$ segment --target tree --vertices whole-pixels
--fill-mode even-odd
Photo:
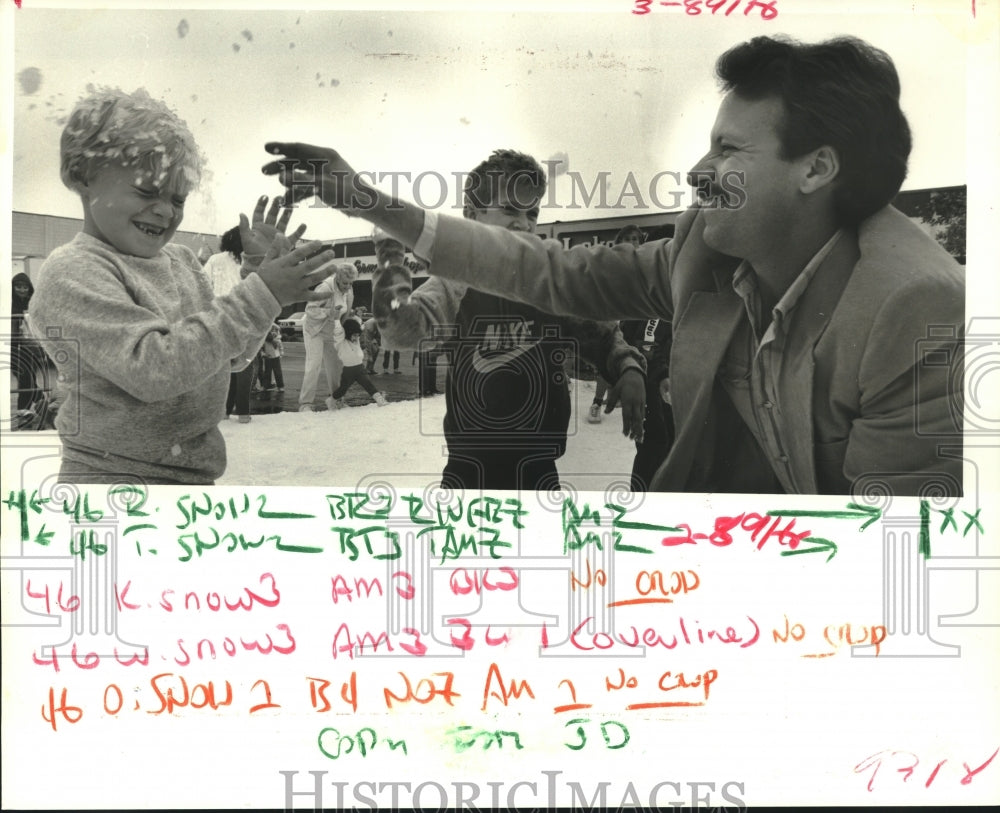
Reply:
[[[936,239],[960,263],[964,265],[966,256],[966,220],[967,198],[966,187],[962,186],[958,188],[931,192],[928,201],[916,206],[916,213],[923,221],[933,227]]]

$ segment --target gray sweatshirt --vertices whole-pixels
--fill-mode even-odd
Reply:
[[[229,293],[216,298],[195,254],[185,246],[169,243],[155,258],[145,259],[121,254],[97,238],[81,233],[69,243],[53,251],[41,268],[29,318],[32,330],[56,365],[60,389],[66,394],[55,421],[63,444],[63,458],[111,472],[196,484],[209,484],[226,470],[225,444],[217,425],[223,418],[231,364],[243,367],[262,342],[281,307],[260,278],[252,274]]]

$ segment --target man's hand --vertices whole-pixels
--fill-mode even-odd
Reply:
[[[623,434],[639,443],[643,441],[646,395],[645,380],[640,372],[634,368],[630,368],[621,375],[615,385],[609,389],[606,401],[605,413],[611,413],[620,398],[622,406],[622,422]]]
[[[240,215],[240,235],[244,253],[252,257],[263,257],[279,234],[288,242],[287,249],[290,250],[301,237],[307,227],[301,224],[291,235],[284,235],[294,208],[285,205],[281,197],[274,198],[269,209],[267,209],[268,196],[260,196],[253,213],[252,220],[248,221],[245,215]]]
[[[401,265],[378,266],[373,274],[372,283],[373,296],[372,309],[377,320],[385,320],[391,318],[394,311],[408,303],[412,290],[412,282],[409,270]]]
[[[329,292],[315,292],[310,289],[329,277],[335,269],[332,265],[319,271],[321,266],[329,264],[335,258],[332,250],[322,250],[323,243],[315,241],[303,245],[291,251],[287,250],[287,238],[282,234],[278,234],[266,252],[262,263],[255,271],[262,279],[278,302],[283,305],[304,301],[316,301],[329,298]]]
[[[371,209],[375,203],[376,198],[374,190],[362,181],[346,161],[334,149],[299,143],[268,142],[265,146],[267,152],[282,157],[263,166],[262,171],[265,175],[277,175],[287,191],[286,198],[293,204],[317,195],[327,206],[352,214]]]
[[[300,143],[270,142],[264,146],[270,154],[282,157],[263,166],[263,174],[279,177],[286,190],[285,198],[290,206],[316,195],[327,205],[348,215],[362,217],[410,246],[416,245],[424,227],[424,210],[418,206],[400,201],[377,190],[362,178],[365,174],[374,183],[373,173],[358,173],[333,149]]]

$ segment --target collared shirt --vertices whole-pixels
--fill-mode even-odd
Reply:
[[[799,493],[804,489],[795,483],[789,461],[784,417],[804,405],[781,403],[778,390],[789,320],[820,265],[832,250],[841,236],[843,230],[838,230],[812,258],[772,310],[768,324],[756,275],[751,265],[745,261],[734,272],[732,286],[743,302],[747,319],[740,322],[729,346],[719,374],[723,385],[743,420],[750,429],[786,492]]]
[[[436,230],[438,219],[437,213],[429,210],[425,210],[424,217],[424,221],[421,233],[413,248],[413,254],[419,259],[429,265],[432,259],[434,241],[436,236]]]

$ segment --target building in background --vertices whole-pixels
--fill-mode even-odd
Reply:
[[[943,244],[964,265],[964,234],[966,189],[965,185],[899,192],[893,204]],[[618,216],[565,222],[557,221],[537,225],[537,235],[559,240],[567,247],[585,244],[604,243],[611,245],[619,229],[626,224],[636,224],[645,232],[647,241],[673,236],[675,222],[682,210],[644,214],[632,212]],[[32,278],[44,260],[53,249],[71,240],[82,227],[82,219],[14,211],[12,240],[13,274],[23,271]],[[355,285],[355,301],[360,306],[371,309],[371,282],[375,264],[374,248],[370,236],[329,241],[334,247],[336,262],[349,261],[358,268],[359,277]],[[177,231],[173,241],[189,246],[197,255],[204,246],[213,252],[218,251],[219,237],[213,234]],[[427,271],[408,252],[405,261],[412,273],[415,287],[427,279]],[[283,308],[282,317],[304,308],[304,302]],[[949,203],[947,210],[940,204],[941,200]]]
[[[13,274],[23,272],[33,279],[45,258],[57,247],[70,241],[82,230],[83,222],[82,218],[72,218],[12,211],[12,242]],[[197,255],[202,248],[206,247],[215,254],[219,249],[219,239],[218,235],[177,231],[172,241],[189,246]]]

